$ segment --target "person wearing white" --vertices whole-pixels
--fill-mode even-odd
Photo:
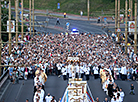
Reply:
[[[94,78],[97,79],[99,75],[98,68],[99,70],[99,68],[95,66],[93,67],[94,73]]]
[[[122,80],[128,79],[127,78],[127,71],[126,66],[124,66],[121,68]]]
[[[112,98],[111,97],[111,102],[116,102],[116,98],[114,94]]]
[[[62,64],[59,62],[57,65],[58,72],[58,76],[62,74],[61,73]]]
[[[88,64],[85,69],[85,72],[86,80],[89,80],[90,68],[89,69]]]
[[[63,79],[66,80],[67,71],[65,67],[63,65],[61,72],[62,70]]]
[[[121,102],[123,102],[124,95],[125,95],[123,91],[122,92],[122,88],[120,88],[120,92]]]
[[[66,78],[68,79],[69,78],[69,74],[70,70],[68,66],[65,66],[66,71],[67,75]]]
[[[45,98],[46,102],[51,102],[52,98],[52,97],[49,92],[48,94]]]
[[[84,67],[82,66],[80,66],[80,70],[81,78],[83,78],[84,74]]]
[[[68,66],[68,70],[67,68],[69,78],[73,77],[72,76],[71,71],[71,66],[73,65],[69,64]]]
[[[79,76],[79,68],[78,64],[75,66],[76,70],[76,76],[74,77],[78,78]]]

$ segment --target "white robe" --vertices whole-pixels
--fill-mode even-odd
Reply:
[[[46,96],[45,98],[46,102],[51,102],[52,96]]]

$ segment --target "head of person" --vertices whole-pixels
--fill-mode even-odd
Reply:
[[[107,97],[106,99],[105,97],[105,101],[108,101]]]
[[[120,92],[122,92],[122,88],[120,88]]]
[[[29,99],[26,99],[26,102],[29,102]]]
[[[50,96],[50,93],[48,93],[48,96]]]
[[[99,101],[99,97],[98,98],[97,96],[96,101]]]

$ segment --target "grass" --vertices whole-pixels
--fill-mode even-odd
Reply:
[[[63,12],[61,13],[65,12],[67,13],[80,15],[80,11],[83,11],[83,15],[87,15],[87,0],[35,0],[35,9],[44,10],[49,10],[55,12]],[[113,10],[115,7],[115,0],[90,0],[90,14],[95,13],[95,11],[109,11],[111,9]],[[29,0],[23,0],[24,2],[24,8],[29,8]],[[120,0],[121,4],[121,8],[124,8],[125,4],[125,0]],[[60,10],[57,9],[57,3],[60,3]],[[14,6],[14,2],[12,2],[12,6]],[[21,0],[19,0],[20,3]],[[92,16],[91,14],[90,16]]]

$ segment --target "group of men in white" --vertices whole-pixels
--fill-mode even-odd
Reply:
[[[71,62],[67,65],[63,65],[59,62],[57,65],[58,71],[60,74],[60,70],[63,76],[64,81],[65,80],[69,78],[73,78],[71,79],[78,78],[83,78],[85,75],[87,81],[88,80],[89,80],[90,71],[90,67],[85,63],[80,63],[80,66],[79,63],[73,62],[75,63]]]
[[[75,63],[72,62],[67,65],[64,65],[59,62],[57,65],[58,71],[60,74],[60,70],[63,76],[64,81],[65,80],[69,78],[73,78],[71,79],[78,78],[83,78],[85,76],[87,81],[88,79],[89,81],[90,70],[89,66],[85,63],[80,63],[80,66],[79,63],[73,62]]]

